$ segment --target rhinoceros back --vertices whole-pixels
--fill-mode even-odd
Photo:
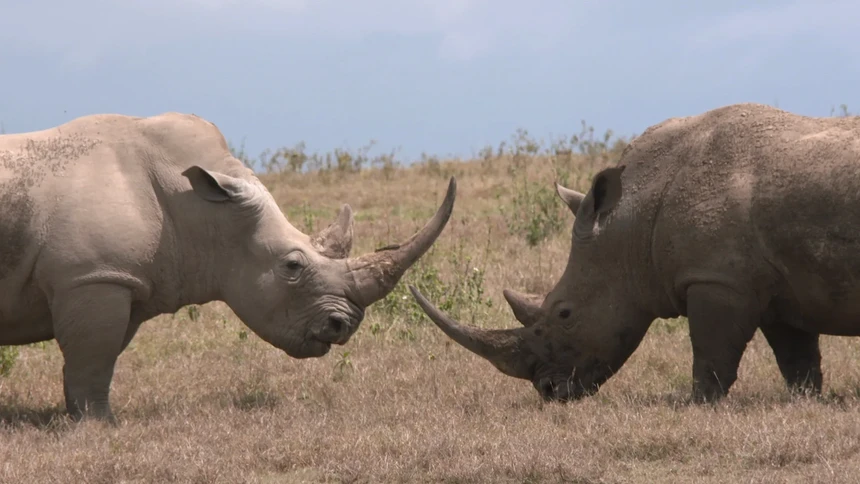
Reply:
[[[29,253],[38,251],[40,239],[43,234],[42,225],[49,214],[45,211],[45,202],[50,202],[48,186],[52,185],[54,179],[65,175],[70,163],[87,155],[100,144],[101,140],[89,138],[79,132],[64,133],[55,129],[31,133],[0,136],[0,242],[0,281],[22,266]]]
[[[63,278],[72,278],[76,272],[87,273],[100,266],[123,272],[127,268],[140,267],[155,250],[161,228],[161,208],[154,192],[152,172],[165,152],[144,135],[140,122],[144,118],[116,115],[94,115],[76,119],[58,127],[36,132],[0,136],[0,242],[0,288],[14,292],[42,266],[41,280],[52,278],[50,272],[63,272]]]
[[[672,168],[669,187],[661,194],[660,213],[654,232],[657,271],[670,281],[667,286],[682,292],[688,281],[710,279],[730,282],[736,286],[758,290],[763,298],[774,298],[786,307],[779,312],[799,315],[805,324],[815,324],[816,330],[833,334],[850,333],[860,320],[860,199],[860,118],[816,118],[800,116],[762,105],[744,104],[730,106],[663,124],[671,129],[657,130],[637,152],[647,154],[646,159],[660,161],[659,166]]]

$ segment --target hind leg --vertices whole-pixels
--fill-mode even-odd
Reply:
[[[772,349],[779,368],[790,390],[794,392],[821,394],[823,376],[821,369],[821,356],[819,346],[819,334],[807,332],[785,324],[774,323],[763,325],[760,328]]]

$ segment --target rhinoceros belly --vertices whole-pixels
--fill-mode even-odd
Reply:
[[[32,288],[19,293],[15,300],[4,297],[0,306],[0,346],[7,345],[27,344],[52,339],[53,335],[53,327],[49,307],[43,295],[36,289]]]

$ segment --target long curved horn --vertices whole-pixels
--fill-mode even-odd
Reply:
[[[343,204],[335,220],[328,226],[313,237],[311,241],[314,246],[321,254],[333,259],[344,259],[348,257],[352,249],[354,229],[353,230],[354,220],[353,213],[349,204]]]
[[[523,326],[527,327],[531,326],[539,321],[543,315],[541,308],[545,296],[534,294],[521,293],[508,289],[503,289],[503,295],[511,308],[515,317]]]
[[[523,332],[525,328],[494,330],[481,329],[462,325],[450,318],[431,303],[411,284],[409,288],[417,302],[430,319],[447,335],[465,348],[487,360],[503,373],[512,377],[524,379],[531,379],[533,375],[528,351],[525,347]]]
[[[561,199],[570,209],[574,216],[576,215],[580,205],[585,198],[585,194],[579,192],[565,187],[556,182],[555,183],[556,192]]]
[[[347,268],[354,282],[353,289],[357,298],[365,307],[383,298],[393,289],[407,269],[419,259],[431,247],[446,225],[452,212],[456,195],[456,179],[451,177],[445,198],[433,218],[417,233],[402,244],[389,245],[374,252],[347,260]]]

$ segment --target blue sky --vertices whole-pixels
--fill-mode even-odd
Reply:
[[[7,133],[42,129],[84,114],[103,112],[149,115],[165,111],[193,112],[215,122],[233,144],[243,142],[250,154],[303,141],[311,151],[360,147],[375,138],[379,152],[398,148],[398,159],[408,162],[423,153],[468,156],[488,144],[497,145],[522,127],[539,137],[576,134],[583,119],[602,133],[608,127],[621,134],[641,133],[646,127],[668,117],[692,114],[730,103],[754,100],[809,115],[829,115],[832,107],[845,103],[851,111],[860,111],[860,3],[853,0],[682,2],[678,1],[474,0],[137,0],[114,1],[4,0],[0,2],[0,121]]]

